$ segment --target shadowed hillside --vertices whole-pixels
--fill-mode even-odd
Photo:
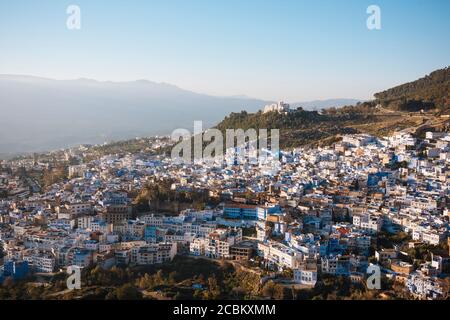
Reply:
[[[420,79],[375,94],[376,101],[386,107],[394,110],[409,111],[418,111],[422,110],[438,109],[442,110],[450,108],[450,66],[433,72],[430,74]]]

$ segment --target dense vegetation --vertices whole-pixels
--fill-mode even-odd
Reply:
[[[113,154],[123,155],[129,153],[134,154],[142,152],[149,154],[156,155],[168,153],[170,150],[170,148],[164,147],[153,148],[152,145],[156,140],[153,138],[136,138],[134,139],[111,142],[107,144],[92,146],[89,150],[88,155],[84,158],[85,162],[96,159],[103,156]],[[167,138],[159,138],[163,141],[167,142],[170,140]]]
[[[177,256],[172,262],[161,265],[146,266],[131,268],[124,268],[114,267],[109,270],[104,270],[97,266],[83,269],[81,290],[67,290],[66,283],[67,274],[59,273],[52,278],[49,285],[44,285],[33,278],[15,282],[9,277],[0,286],[0,300],[9,299],[18,300],[51,299],[82,299],[133,300],[145,298],[150,299],[228,299],[232,298],[241,299],[259,294],[260,290],[259,276],[257,274],[236,269],[232,264],[226,261],[216,261]]]
[[[252,114],[243,111],[240,113],[232,113],[221,122],[216,127],[224,133],[227,129],[240,129],[247,130],[251,128],[256,130],[263,129],[280,129],[280,147],[285,148],[294,147],[320,141],[320,140],[345,134],[355,133],[358,131],[348,126],[353,123],[370,121],[370,117],[366,114],[358,113],[350,113],[320,114],[316,111],[306,111],[301,108],[298,108],[287,115],[274,112],[266,113],[259,112]],[[270,132],[268,132],[269,137],[270,139]]]
[[[415,81],[400,85],[374,95],[377,101],[384,106],[394,110],[411,111],[419,111],[422,109],[426,110],[435,108],[440,109],[450,109],[450,67],[448,67],[443,69],[437,70],[426,76]]]
[[[379,114],[376,109],[373,103],[368,102],[359,104],[355,106],[346,106],[338,109],[332,108],[325,110],[321,113],[314,111],[306,111],[300,108],[287,114],[281,114],[276,112],[264,113],[261,112],[250,114],[244,111],[240,113],[232,113],[216,126],[224,133],[227,129],[241,129],[246,130],[250,128],[259,129],[265,128],[269,129],[280,129],[280,148],[289,148],[308,145],[310,146],[328,145],[339,140],[340,135],[359,133],[368,133],[381,136],[406,127],[416,125],[413,118],[404,119],[406,115]]]
[[[208,205],[213,204],[217,204],[216,199],[212,199],[209,195],[209,191],[205,189],[200,189],[193,187],[175,190],[177,189],[171,189],[172,183],[171,179],[148,182],[139,192],[139,193],[134,200],[134,206],[137,212],[147,212],[152,210],[160,212],[171,212],[176,213],[185,208],[194,208],[200,210],[204,209]]]

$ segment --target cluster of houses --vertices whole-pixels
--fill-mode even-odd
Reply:
[[[78,157],[80,164],[68,166],[69,179],[51,186],[47,190],[37,192],[35,180],[14,174],[18,169],[41,170],[50,164],[28,159],[3,162],[0,170],[0,190],[6,190],[0,201],[0,245],[2,249],[0,280],[9,277],[20,279],[31,273],[53,273],[72,265],[84,267],[94,264],[107,268],[117,265],[144,265],[170,262],[178,253],[214,259],[259,260],[265,268],[277,271],[293,269],[292,281],[303,286],[315,286],[322,274],[349,277],[352,281],[364,283],[368,266],[374,264],[380,265],[384,275],[403,285],[410,294],[419,298],[440,298],[448,293],[444,283],[449,271],[449,254],[433,255],[430,261],[420,261],[408,255],[405,249],[421,246],[445,247],[448,240],[450,180],[450,135],[442,132],[427,132],[424,139],[418,139],[407,133],[401,132],[383,139],[361,134],[345,136],[331,147],[303,148],[280,152],[280,165],[243,163],[227,166],[216,163],[180,164],[148,151],[131,154],[112,154],[85,161],[89,148],[65,151],[61,157]],[[171,178],[171,190],[177,192],[207,190],[210,197],[219,200],[219,205],[202,210],[184,209],[177,216],[153,212],[136,215],[133,211],[132,192],[141,189],[148,183]],[[377,247],[377,238],[381,235],[408,234],[408,241],[386,248]],[[271,109],[286,108],[281,104]]]

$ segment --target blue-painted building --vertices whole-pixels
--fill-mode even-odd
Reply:
[[[254,205],[244,204],[240,204],[232,203],[224,206],[224,217],[229,219],[250,220],[265,220],[269,214],[280,214],[282,209],[278,206],[268,207]]]
[[[257,206],[255,205],[241,204],[236,204],[232,203],[234,204],[228,204],[224,206],[224,217],[227,218],[231,219],[250,220],[257,220],[258,218]]]
[[[388,178],[389,174],[388,172],[376,172],[378,173],[370,174],[369,173],[367,181],[368,187],[376,187],[381,180]]]
[[[145,227],[144,232],[144,240],[147,242],[151,242],[149,243],[156,242],[157,240],[157,228],[158,227],[149,225]]]
[[[11,277],[15,280],[18,280],[23,279],[28,275],[29,271],[29,266],[27,261],[8,261],[4,264],[3,269],[3,278],[10,277]]]
[[[72,264],[83,268],[89,266],[92,262],[92,252],[86,249],[76,249],[73,256]]]

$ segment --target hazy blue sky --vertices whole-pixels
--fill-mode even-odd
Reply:
[[[450,65],[450,0],[385,0],[312,0],[308,1],[294,0],[178,0],[145,1],[133,0],[122,1],[84,0],[0,0],[0,73],[35,75],[59,79],[88,78],[117,81],[143,79],[171,83],[190,90],[217,95],[235,95],[242,94],[267,99],[293,101],[342,97],[367,99],[376,91],[420,77],[435,69]],[[66,7],[76,3],[81,9],[81,31],[71,31],[66,28]],[[367,7],[372,4],[381,6],[382,30],[370,31],[366,28]]]

